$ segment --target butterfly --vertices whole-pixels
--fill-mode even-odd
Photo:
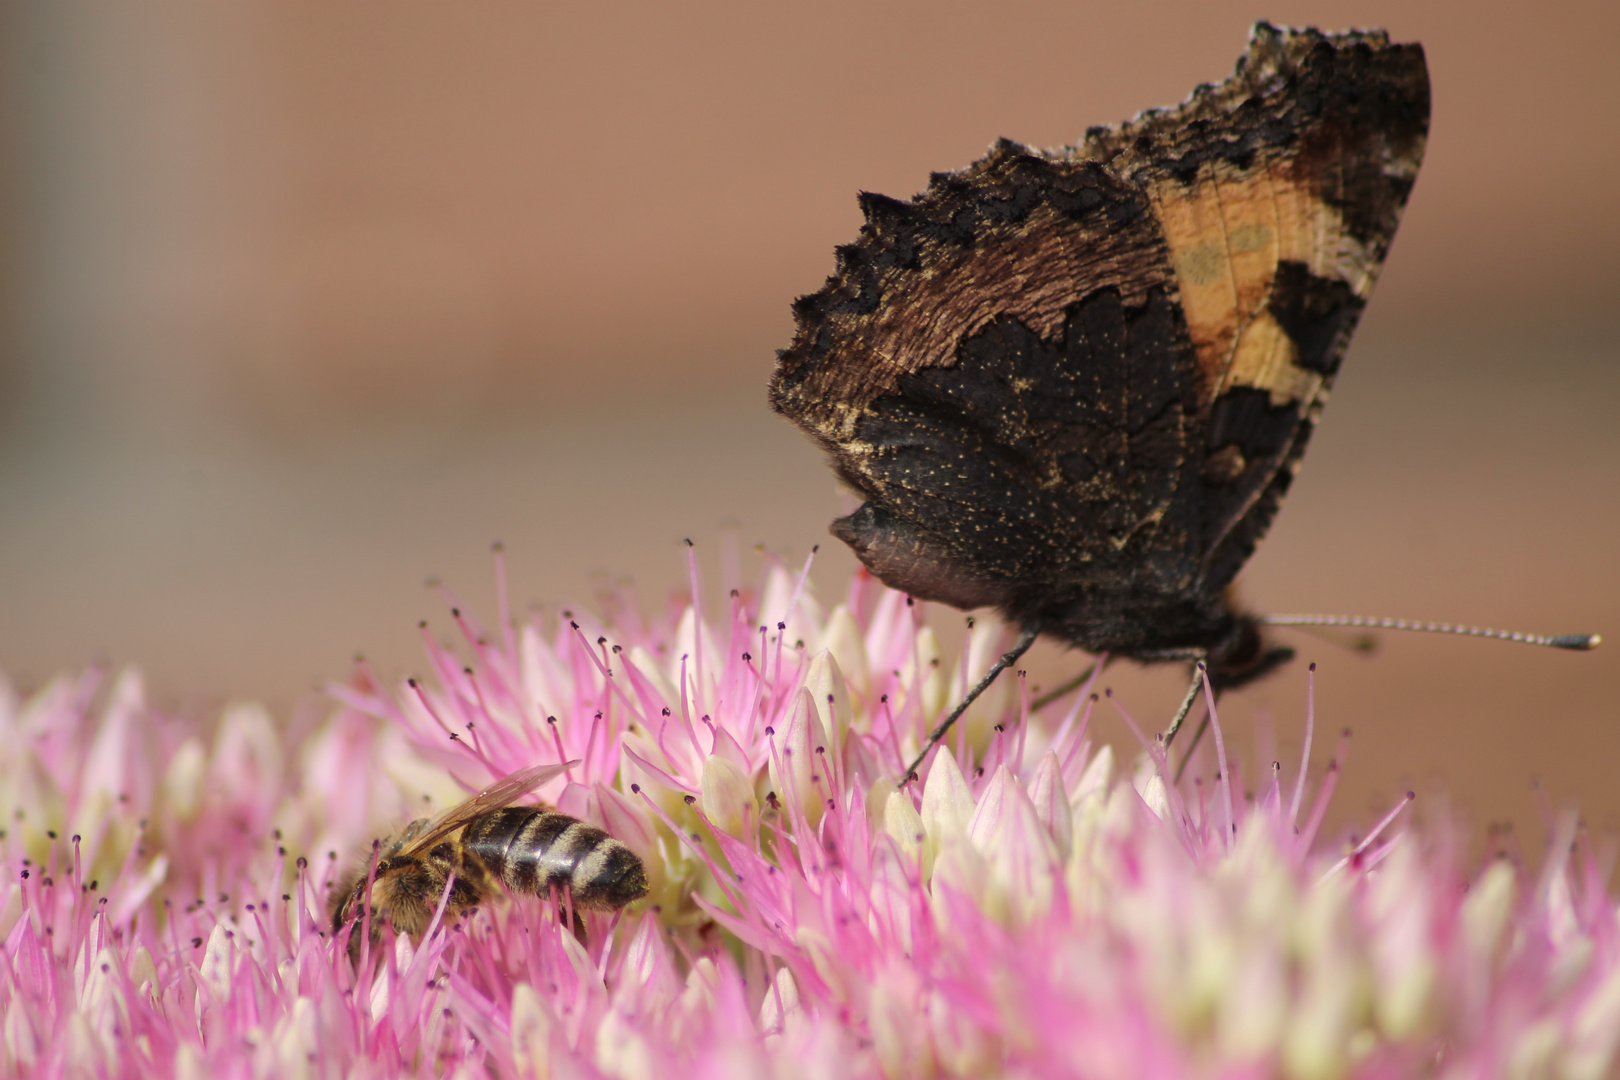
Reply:
[[[1088,131],[1077,146],[1042,151],[1004,139],[968,169],[932,175],[927,191],[907,201],[862,193],[865,222],[856,241],[838,248],[836,271],[820,290],[795,301],[796,334],[772,373],[769,402],[826,449],[837,473],[865,502],[830,527],[883,583],[916,597],[968,609],[991,606],[1023,630],[1022,647],[1042,633],[1091,652],[1143,661],[1201,661],[1216,690],[1256,679],[1290,658],[1233,599],[1229,588],[1285,498],[1394,235],[1423,158],[1431,106],[1422,46],[1391,43],[1383,31],[1327,33],[1258,23],[1230,79],[1198,87],[1184,104]]]

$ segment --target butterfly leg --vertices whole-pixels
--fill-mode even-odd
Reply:
[[[932,732],[926,744],[905,772],[900,783],[901,787],[916,775],[916,770],[930,751],[944,736],[970,705],[990,686],[1003,670],[1015,663],[1033,644],[1039,633],[1039,627],[1031,627],[1024,630],[1012,649],[999,658],[984,676],[955,707],[942,723]]]
[[[1195,665],[1192,680],[1188,691],[1169,727],[1161,738],[1161,745],[1167,757],[1172,740],[1183,724],[1192,707],[1198,698],[1203,685],[1204,669],[1202,665]],[[1185,770],[1210,723],[1210,714],[1206,711],[1192,737],[1191,741],[1174,773],[1173,784],[1179,784]],[[1215,695],[1219,696],[1219,684],[1212,682],[1211,688]]]
[[[1103,668],[1107,667],[1112,657],[1104,653],[1102,658],[1082,670],[1079,674],[1055,688],[1037,697],[1030,705],[1030,712],[1034,713],[1084,686],[1092,677],[1093,673],[1099,670],[1099,664]]]
[[[1161,746],[1167,751],[1198,697],[1203,684],[1203,669],[1195,665],[1191,684],[1181,704],[1161,738]]]
[[[1209,727],[1210,723],[1210,715],[1206,712],[1196,729],[1189,745],[1175,771],[1173,783],[1179,784],[1183,774],[1203,736]]]

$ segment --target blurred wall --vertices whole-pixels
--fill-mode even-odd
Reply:
[[[507,542],[517,602],[588,597],[593,573],[632,574],[653,598],[681,582],[680,536],[712,537],[730,520],[750,539],[800,553],[822,539],[840,500],[816,453],[762,404],[773,350],[790,339],[789,299],[817,287],[859,222],[855,192],[915,193],[932,170],[967,165],[998,135],[1054,145],[1228,74],[1254,17],[1331,27],[1379,24],[1426,45],[1436,94],[1430,152],[1399,238],[1297,492],[1244,580],[1254,605],[1508,623],[1536,630],[1620,629],[1620,584],[1612,554],[1620,487],[1616,365],[1620,148],[1620,5],[1597,3],[1195,3],[499,4],[246,2],[227,6],[162,0],[141,5],[20,3],[4,7],[0,242],[0,666],[25,687],[93,657],[141,662],[167,699],[253,694],[284,704],[336,673],[357,648],[396,674],[416,665],[415,620],[441,608],[417,583],[433,572],[487,606],[490,540]],[[1523,810],[1530,772],[1597,812],[1620,811],[1600,763],[1620,752],[1612,693],[1620,650],[1573,658],[1496,645],[1390,639],[1373,662],[1320,647],[1334,726],[1352,714],[1377,765],[1360,774],[1367,799],[1431,778],[1481,803]],[[1179,674],[1134,678],[1144,714],[1177,698]],[[1294,671],[1255,699],[1297,721],[1301,674]],[[829,586],[851,561],[829,547],[822,565]]]

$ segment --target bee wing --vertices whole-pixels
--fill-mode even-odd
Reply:
[[[567,768],[579,762],[572,761],[565,764],[536,766],[511,773],[490,787],[447,811],[414,839],[408,848],[399,854],[406,856],[417,856],[476,817],[504,807],[563,772]]]

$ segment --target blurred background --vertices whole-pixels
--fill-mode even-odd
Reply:
[[[1429,156],[1386,270],[1290,503],[1241,581],[1252,608],[1449,619],[1544,632],[1609,631],[1608,650],[1581,656],[1488,642],[1388,634],[1373,658],[1299,635],[1302,658],[1318,660],[1318,717],[1358,732],[1337,814],[1360,818],[1409,788],[1450,795],[1479,831],[1498,818],[1539,830],[1532,780],[1603,825],[1620,818],[1620,566],[1620,262],[1619,4],[1482,2],[1244,3],[614,3],[245,2],[228,6],[158,0],[139,5],[15,3],[0,9],[0,667],[21,690],[93,659],[140,663],[159,702],[205,712],[227,698],[257,697],[284,711],[345,671],[356,650],[392,676],[421,669],[417,619],[445,620],[430,574],[493,615],[491,541],[506,543],[514,603],[589,603],[600,577],[628,577],[656,605],[684,581],[684,535],[712,567],[724,528],[800,560],[844,504],[817,452],[763,402],[774,350],[790,341],[789,300],[818,286],[858,226],[857,190],[911,195],[933,170],[966,166],[998,135],[1052,146],[1228,75],[1255,18],[1328,27],[1379,25],[1426,46],[1435,92]],[[1225,710],[1239,742],[1268,709],[1285,751],[1298,744],[1303,664],[1238,697]],[[1184,688],[1179,670],[1109,673],[1137,716],[1166,714]],[[854,560],[831,542],[817,565],[824,598],[835,600]],[[1042,645],[1032,672],[1050,686],[1082,661]]]

